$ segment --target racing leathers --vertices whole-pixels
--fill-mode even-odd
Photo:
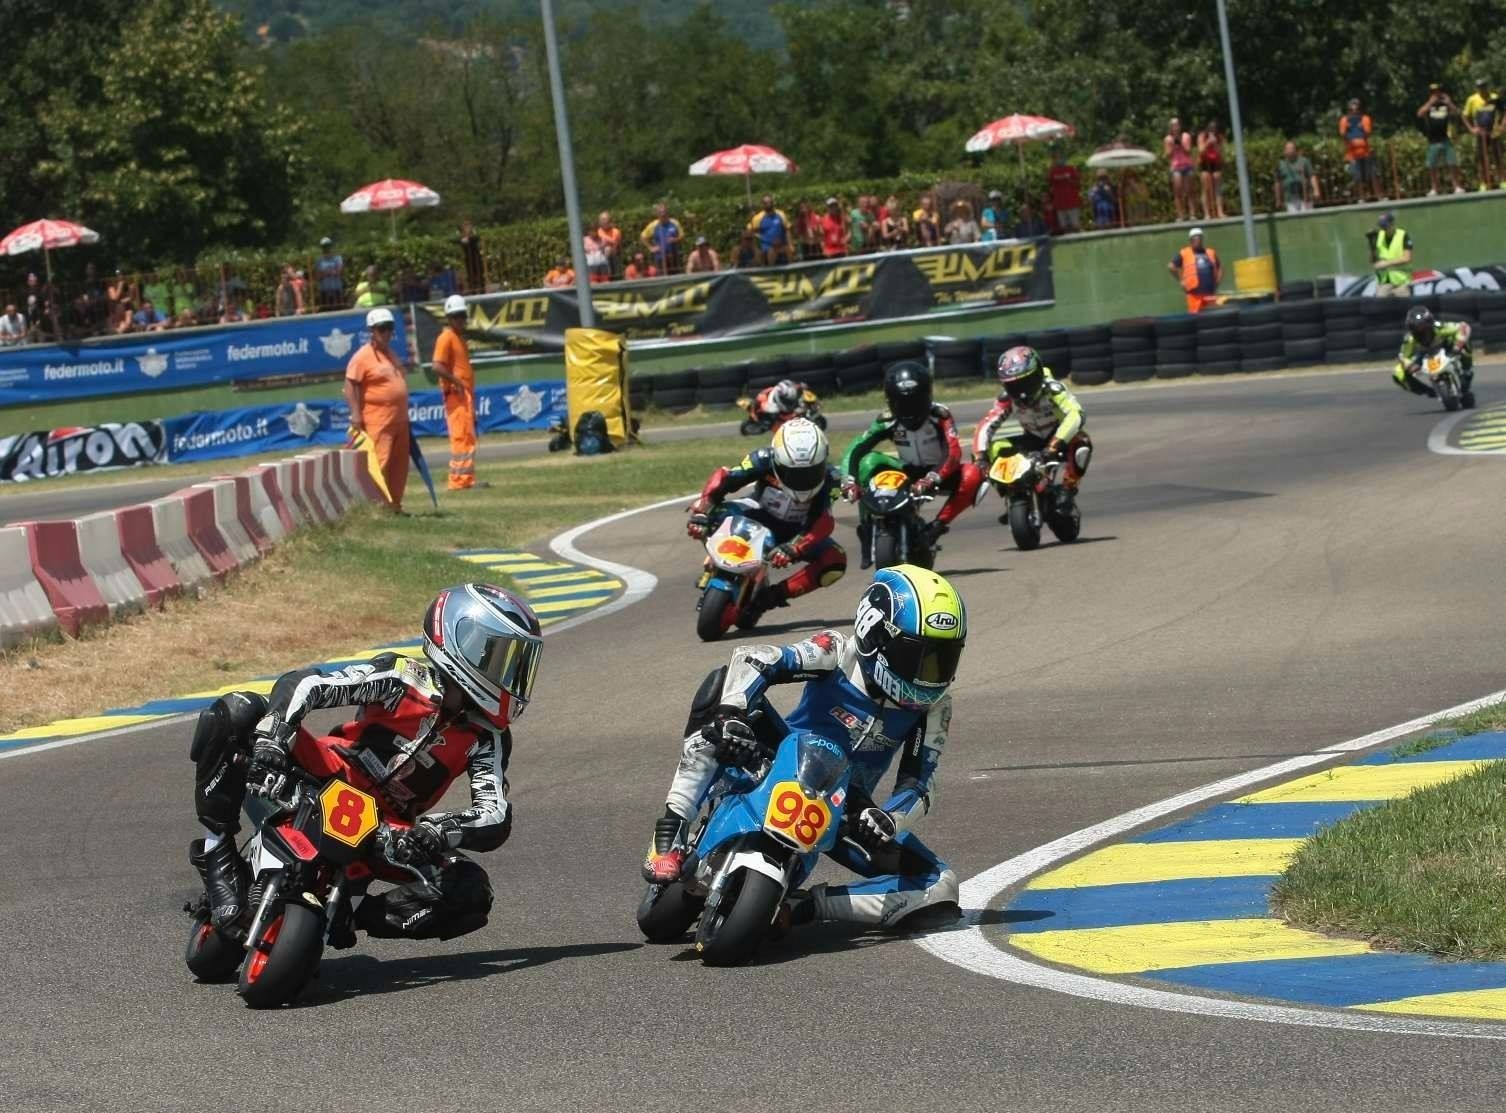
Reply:
[[[854,833],[864,851],[841,839],[828,856],[866,879],[853,885],[818,884],[810,890],[810,911],[813,917],[889,926],[924,908],[958,900],[956,874],[909,829],[934,807],[936,770],[952,717],[950,695],[924,710],[908,710],[868,694],[858,664],[854,638],[828,629],[792,645],[742,645],[735,650],[729,666],[710,673],[693,702],[681,758],[666,799],[666,821],[672,827],[692,821],[721,770],[714,726],[720,716],[761,712],[759,734],[775,744],[791,730],[809,731],[851,749],[852,774],[845,814],[853,821],[876,802],[874,795],[897,754],[899,758],[894,790],[880,806],[888,818],[893,838],[877,840]],[[798,704],[782,719],[764,695],[771,684],[804,683]]]
[[[752,407],[754,416],[767,427],[772,428],[788,418],[805,415],[806,410],[805,395],[806,389],[804,383],[797,383],[798,392],[794,403],[788,405],[777,395],[779,384],[764,388],[755,397]]]
[[[1023,452],[1041,451],[1064,458],[1063,487],[1069,492],[1075,492],[1090,462],[1092,443],[1085,429],[1085,415],[1078,400],[1066,386],[1044,369],[1042,385],[1033,400],[1023,401],[1012,397],[1003,390],[976,429],[972,449],[974,458],[987,465],[1002,456]],[[1011,436],[1001,436],[1001,428],[1011,416],[1020,425],[1022,433]]]
[[[284,674],[275,684],[268,699],[254,692],[231,692],[200,714],[190,754],[196,765],[196,810],[207,836],[191,847],[191,859],[204,876],[216,924],[238,919],[245,899],[245,866],[233,844],[247,785],[247,756],[281,753],[294,764],[321,779],[338,775],[377,798],[382,819],[410,826],[406,834],[422,834],[438,876],[439,901],[424,897],[416,883],[361,900],[354,923],[374,936],[448,939],[484,925],[493,899],[487,873],[459,850],[488,851],[500,847],[510,835],[513,812],[506,795],[511,733],[459,701],[445,698],[444,680],[428,662],[385,653],[326,675],[313,667]],[[320,738],[301,726],[311,710],[356,706],[356,716]],[[430,811],[462,771],[469,777],[470,806],[457,811]]]
[[[1432,396],[1436,393],[1426,381],[1427,376],[1422,371],[1422,361],[1432,351],[1441,347],[1459,355],[1463,391],[1471,390],[1473,375],[1473,357],[1469,342],[1471,333],[1470,324],[1463,322],[1439,322],[1434,327],[1434,335],[1431,343],[1423,344],[1408,330],[1404,336],[1393,372],[1393,381],[1401,388],[1415,394]]]
[[[764,447],[749,453],[735,468],[720,467],[711,475],[691,509],[688,533],[700,539],[707,531],[705,517],[723,504],[727,496],[753,484],[751,496],[730,500],[736,512],[769,528],[777,544],[770,561],[777,569],[799,563],[805,566],[780,583],[768,584],[759,605],[766,608],[776,606],[821,587],[829,586],[842,577],[846,569],[846,552],[831,536],[834,526],[831,505],[831,483],[824,484],[812,495],[803,499],[781,485],[777,475],[772,448]]]

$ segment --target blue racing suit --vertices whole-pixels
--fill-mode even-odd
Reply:
[[[909,830],[934,805],[936,771],[951,719],[950,695],[925,710],[907,710],[869,694],[859,669],[855,640],[830,629],[788,646],[744,645],[735,650],[719,692],[691,712],[709,721],[712,711],[761,711],[778,725],[780,736],[792,729],[810,731],[851,749],[852,775],[848,813],[854,815],[869,804],[897,754],[900,758],[894,789],[881,806],[893,818],[898,834],[894,842],[867,855],[841,840],[828,856],[866,879],[854,885],[816,885],[811,891],[817,918],[888,926],[922,908],[959,899],[955,873]],[[714,745],[698,727],[690,731],[666,802],[669,810],[687,820],[694,818],[721,770]],[[781,720],[764,694],[770,685],[800,682],[805,686],[795,709]]]

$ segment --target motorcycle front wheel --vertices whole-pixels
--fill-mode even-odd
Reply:
[[[1443,376],[1436,380],[1435,389],[1446,411],[1453,412],[1460,409],[1461,401],[1460,395],[1457,385],[1450,377]]]
[[[225,937],[210,923],[207,910],[195,915],[185,949],[185,964],[198,981],[209,983],[225,982],[234,976],[245,955],[244,948],[238,943]]]
[[[322,914],[301,901],[292,900],[270,910],[258,932],[258,937],[249,943],[238,984],[238,992],[249,1008],[272,1008],[288,1003],[300,993],[312,976],[322,953],[324,924]]]
[[[887,525],[874,527],[873,552],[875,567],[881,569],[905,563],[905,555],[897,527]]]
[[[729,882],[715,911],[709,915],[703,915],[696,936],[695,946],[704,964],[710,966],[731,966],[749,962],[767,935],[784,894],[782,886],[767,875],[743,868]]]
[[[697,634],[700,639],[707,642],[719,640],[727,628],[724,619],[727,608],[733,604],[734,598],[732,594],[724,589],[716,587],[707,587],[703,593],[701,605],[697,615]]]
[[[1033,550],[1039,546],[1041,537],[1039,520],[1035,515],[1031,499],[1027,497],[1010,500],[1008,512],[1009,526],[1016,545],[1022,551]]]
[[[665,885],[650,885],[637,911],[637,923],[644,937],[651,943],[670,943],[682,938],[700,914],[704,903],[703,898],[693,897],[687,892],[683,883],[678,881]]]

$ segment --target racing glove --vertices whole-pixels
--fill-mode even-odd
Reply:
[[[759,746],[752,728],[740,715],[738,711],[718,712],[718,716],[701,731],[704,737],[714,745],[717,760],[725,765],[746,766],[754,764],[759,756]]]
[[[438,863],[449,848],[445,832],[436,824],[425,819],[421,819],[407,830],[397,833],[393,856],[399,861],[417,864]]]
[[[898,826],[894,817],[882,808],[871,806],[862,810],[857,817],[856,830],[862,840],[877,845],[883,845],[894,841],[898,835]]]
[[[707,517],[710,507],[707,500],[698,498],[687,508],[690,516],[686,526],[686,532],[692,539],[703,540],[707,534],[708,521]]]
[[[769,555],[769,562],[775,569],[783,569],[798,561],[800,558],[793,543],[785,543],[774,548]]]
[[[941,483],[940,475],[932,470],[912,483],[912,491],[918,495],[926,494]]]
[[[259,733],[253,737],[253,746],[247,776],[247,785],[257,792],[269,796],[280,796],[290,767],[286,745],[274,737]]]
[[[1063,454],[1063,446],[1061,441],[1057,437],[1052,437],[1045,447],[1044,454],[1047,459],[1052,460],[1060,460]]]
[[[858,484],[855,478],[851,476],[845,476],[841,482],[841,493],[848,503],[856,503],[859,499],[859,491]]]

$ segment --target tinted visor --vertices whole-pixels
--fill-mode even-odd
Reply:
[[[817,491],[826,480],[827,466],[823,463],[799,467],[776,465],[775,470],[782,486],[793,493],[800,494]]]
[[[893,639],[881,652],[891,671],[903,679],[919,684],[943,686],[952,683],[964,645],[963,641],[940,641],[903,636]]]
[[[475,620],[467,616],[457,622],[448,651],[462,658],[487,685],[508,693],[517,701],[526,703],[531,696],[542,648],[541,641],[520,636],[515,632]]]
[[[1434,322],[1428,321],[1426,322],[1416,322],[1409,326],[1412,336],[1418,340],[1425,343],[1432,340],[1435,330]]]
[[[1033,372],[1018,378],[1007,380],[1003,384],[1008,395],[1012,398],[1018,400],[1027,400],[1033,397],[1043,381],[1040,372]]]

